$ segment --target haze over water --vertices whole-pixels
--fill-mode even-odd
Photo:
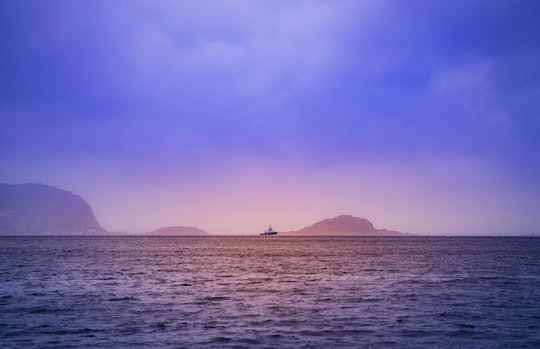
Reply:
[[[133,237],[0,237],[0,346],[6,348],[281,348],[539,348],[540,342],[540,238],[522,238],[332,237]]]

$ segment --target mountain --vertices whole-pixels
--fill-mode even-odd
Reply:
[[[43,184],[20,184],[16,185],[0,184],[0,235],[25,235],[78,234],[99,234],[106,233],[97,221],[90,206],[78,196],[67,191]]]
[[[206,231],[195,227],[187,226],[168,226],[170,227],[165,227],[154,230],[145,234],[148,235],[167,235],[186,236],[209,235]]]
[[[366,235],[387,236],[409,235],[400,232],[383,229],[376,229],[369,220],[348,215],[342,215],[337,217],[323,220],[315,223],[312,225],[301,229],[297,231],[287,232],[281,233],[287,235],[354,235],[356,236],[361,235],[368,236]]]

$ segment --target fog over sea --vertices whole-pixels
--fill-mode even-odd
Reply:
[[[49,237],[0,237],[0,348],[464,348],[540,348],[540,238],[464,237],[301,237],[220,236],[198,237],[102,236],[98,237],[53,236]]]

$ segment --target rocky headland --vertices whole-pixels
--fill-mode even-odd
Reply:
[[[0,235],[62,235],[67,234],[90,235],[106,233],[96,219],[90,205],[80,197],[68,191],[42,184],[34,184],[30,183],[16,185],[0,184]]]

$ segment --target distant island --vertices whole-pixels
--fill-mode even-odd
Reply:
[[[369,236],[401,236],[410,235],[412,234],[382,229],[376,229],[370,221],[364,218],[360,218],[349,215],[341,215],[336,217],[322,220],[297,231],[293,231],[280,233],[280,235],[324,235]]]
[[[12,185],[0,183],[0,235],[94,235],[109,234],[97,221],[89,204],[80,197],[68,191],[42,184],[20,184]],[[375,228],[369,220],[348,215],[341,215],[336,217],[322,220],[296,231],[280,232],[279,235],[294,235],[301,236],[318,235],[373,236],[404,236],[412,234]],[[206,236],[211,234],[199,228],[191,226],[167,226],[142,234],[157,236]]]
[[[16,185],[0,184],[0,235],[70,235],[74,234],[81,235],[91,235],[107,233],[97,221],[89,204],[79,197],[70,192],[46,185],[29,183]]]
[[[168,226],[170,227],[165,227],[154,230],[150,232],[145,233],[145,235],[157,235],[178,236],[193,236],[210,235],[205,231],[196,227],[188,226]]]

